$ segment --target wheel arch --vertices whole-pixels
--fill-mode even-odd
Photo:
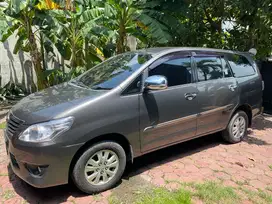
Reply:
[[[88,148],[92,145],[99,142],[104,141],[111,141],[115,142],[119,144],[123,147],[127,157],[127,162],[133,162],[133,158],[134,158],[133,154],[133,150],[131,145],[124,135],[117,133],[109,133],[111,134],[106,134],[95,137],[86,142],[85,144],[80,147],[73,157],[69,168],[69,177],[75,165],[77,160],[85,151]]]
[[[249,127],[251,127],[252,123],[252,109],[250,105],[248,104],[244,104],[242,105],[241,105],[237,107],[232,115],[233,116],[236,112],[240,110],[240,111],[244,111],[247,115],[248,117]]]

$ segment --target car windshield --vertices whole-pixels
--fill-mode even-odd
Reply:
[[[86,88],[90,88],[96,90],[111,90],[119,85],[133,73],[141,67],[147,61],[153,57],[149,53],[130,52],[113,57],[106,61],[92,68],[82,75],[71,82]]]

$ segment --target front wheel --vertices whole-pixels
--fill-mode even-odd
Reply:
[[[243,111],[237,111],[232,117],[230,121],[226,130],[224,130],[222,134],[224,139],[228,142],[233,144],[236,143],[240,142],[247,134],[248,122],[248,118],[247,114]]]
[[[124,149],[117,143],[110,141],[106,141],[95,144],[89,148],[80,156],[75,165],[72,174],[72,178],[76,186],[82,191],[89,194],[98,193],[107,190],[111,188],[120,180],[123,173],[125,169],[126,163],[126,155]]]

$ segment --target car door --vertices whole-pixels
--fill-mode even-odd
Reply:
[[[233,76],[231,70],[229,66],[226,62],[223,54],[218,53],[214,53],[206,52],[208,53],[198,52],[194,57],[194,62],[196,70],[197,80],[198,99],[199,105],[199,113],[197,119],[197,135],[203,135],[207,134],[224,129],[228,122],[230,115],[239,101],[238,88],[236,79]]]
[[[248,57],[242,55],[234,54],[229,54],[226,56],[229,64],[232,69],[234,77],[236,78],[239,88],[241,94],[240,95],[240,103],[244,104],[248,104],[251,106],[252,110],[252,115],[253,117],[259,113],[260,111],[260,107],[262,107],[262,94],[263,86],[262,81],[259,74],[258,73],[258,68],[255,62]]]
[[[197,100],[197,88],[193,77],[191,57],[189,53],[180,52],[178,53],[172,53],[161,58],[152,64],[147,71],[146,75],[150,76],[157,75],[162,75],[166,77],[168,81],[168,88],[164,90],[159,90],[145,91],[140,97],[140,127],[142,151],[145,152],[183,140],[194,137],[196,133]]]

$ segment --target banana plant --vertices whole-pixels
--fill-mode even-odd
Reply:
[[[33,64],[37,77],[37,84],[39,90],[44,89],[47,85],[46,81],[42,77],[42,72],[44,71],[44,67],[42,65],[42,55],[40,50],[38,46],[37,37],[39,34],[39,28],[35,26],[35,21],[37,20],[37,16],[39,16],[39,12],[36,8],[36,5],[40,2],[37,0],[10,0],[6,1],[7,7],[1,10],[2,13],[0,21],[0,33],[1,33],[0,37],[2,42],[6,41],[13,33],[17,34],[17,41],[14,48],[14,53],[16,53],[20,50],[30,53],[31,60]]]
[[[100,14],[99,9],[79,6],[76,10],[65,10],[67,5],[58,4],[58,1],[54,2],[51,0],[11,0],[7,2],[6,7],[0,10],[0,40],[3,42],[7,40],[12,34],[16,34],[17,40],[14,50],[15,55],[20,50],[30,53],[31,59],[36,73],[38,89],[41,90],[52,84],[45,75],[47,68],[44,55],[50,53],[55,57],[57,56],[56,49],[66,61],[67,65],[66,67],[71,67],[71,69],[78,67],[82,67],[86,65],[91,66],[95,63],[103,60],[103,53],[98,43],[103,44],[103,37],[97,37],[91,34],[91,30],[98,25],[96,23],[100,18]]]
[[[157,44],[165,44],[172,40],[169,30],[171,30],[171,26],[175,26],[179,24],[177,18],[165,11],[155,10],[156,7],[160,6],[161,1],[135,0],[103,0],[99,1],[91,0],[80,0],[86,4],[91,1],[93,5],[103,10],[104,18],[105,19],[103,25],[105,27],[112,31],[110,37],[115,40],[117,49],[117,53],[121,53],[127,50],[126,43],[127,45],[127,36],[131,35],[146,43],[147,43],[147,38],[154,40]]]
[[[111,41],[109,40],[110,30],[103,26],[104,15],[102,9],[94,6],[91,2],[84,4],[84,2],[74,2],[74,4],[69,6],[73,10],[61,9],[57,9],[51,10],[45,9],[46,15],[41,17],[39,21],[41,23],[42,31],[45,43],[45,48],[46,52],[51,52],[57,49],[69,67],[73,69],[77,67],[86,67],[87,69],[91,67],[102,60],[112,54],[109,52],[111,45]],[[56,1],[62,8],[62,4],[67,8],[67,3]]]
[[[85,66],[89,60],[93,61],[101,61],[103,58],[103,54],[97,52],[97,48],[99,51],[99,42],[95,42],[94,39],[96,36],[92,34],[92,29],[100,27],[97,24],[101,17],[100,13],[98,9],[88,9],[80,10],[75,12],[66,10],[55,10],[49,11],[50,17],[47,23],[51,25],[46,27],[43,32],[48,40],[55,46],[61,55],[64,59],[69,61],[69,65],[73,68],[80,66]]]

